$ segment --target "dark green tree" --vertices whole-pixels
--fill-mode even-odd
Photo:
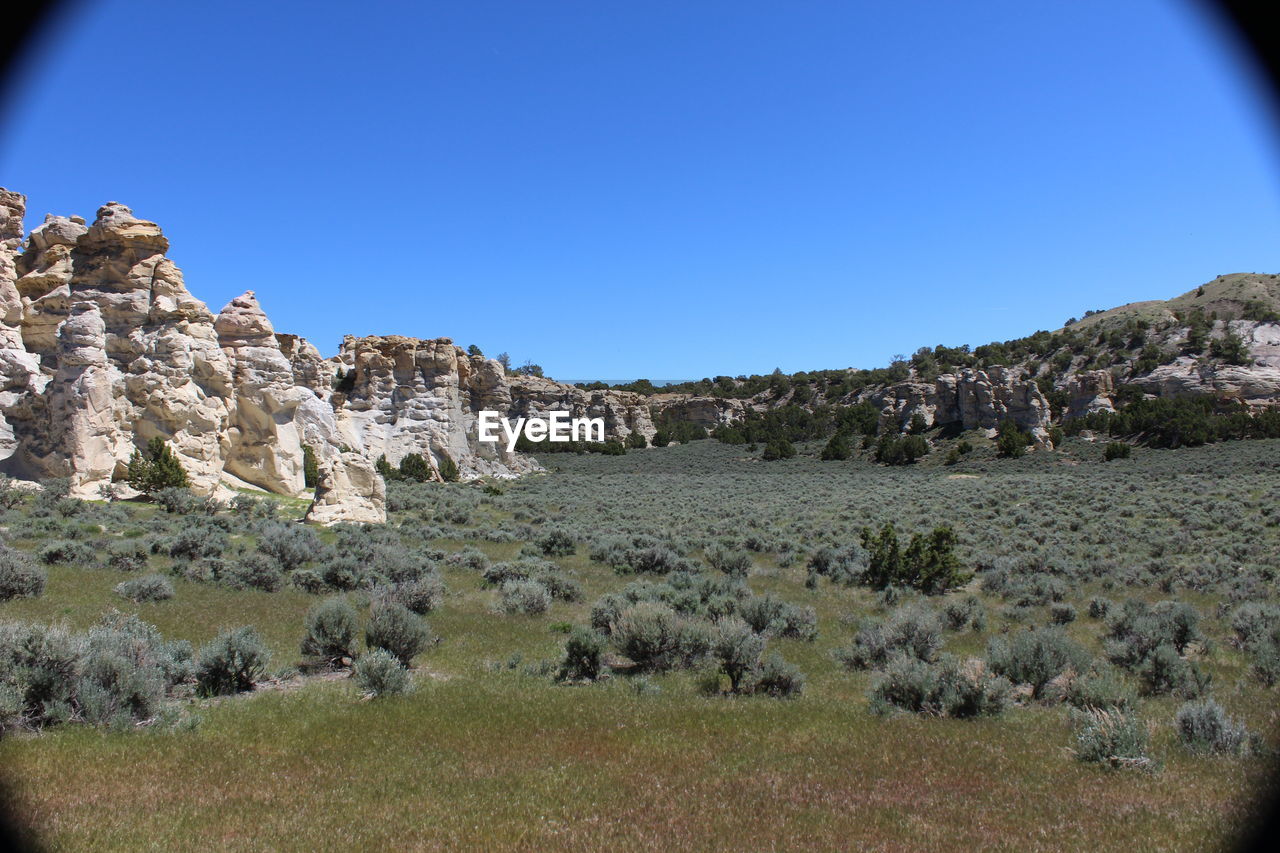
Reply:
[[[836,432],[828,442],[821,452],[821,460],[846,460],[850,458],[852,453],[848,435],[841,432]]]
[[[460,472],[456,464],[448,454],[441,451],[438,467],[441,477],[444,482],[458,482],[460,479]]]
[[[409,453],[399,463],[399,474],[403,479],[419,482],[427,482],[434,478],[430,464],[422,455],[415,453]]]
[[[318,483],[318,461],[312,446],[303,444],[303,462],[304,482],[305,488],[315,488]]]
[[[135,450],[130,459],[127,471],[127,481],[130,486],[149,496],[162,489],[169,488],[186,488],[189,484],[187,476],[179,461],[169,448],[163,439],[157,436],[149,440],[145,451]]]
[[[1024,455],[1030,438],[1025,434],[1013,419],[1005,419],[1000,425],[997,437],[997,448],[999,457],[1018,458]]]

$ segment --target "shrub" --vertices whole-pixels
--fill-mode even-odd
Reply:
[[[410,676],[404,664],[393,654],[380,648],[375,648],[355,663],[353,669],[353,675],[361,692],[374,698],[407,693],[411,686]]]
[[[252,690],[265,671],[271,655],[254,628],[247,626],[226,631],[202,648],[196,662],[195,673],[198,694],[206,696],[225,695]]]
[[[1040,698],[1049,681],[1069,670],[1082,671],[1088,663],[1088,653],[1068,638],[1059,628],[1038,628],[1020,632],[1008,643],[999,638],[993,639],[988,647],[988,660],[993,671],[1008,678],[1014,683],[1031,685],[1034,698]]]
[[[438,465],[438,469],[442,480],[447,483],[452,482],[458,482],[460,479],[460,472],[454,460],[446,453],[441,451]]]
[[[817,638],[817,617],[813,607],[800,607],[775,598],[770,593],[763,596],[754,596],[743,601],[737,606],[738,614],[756,632],[773,636],[794,638],[811,641]]]
[[[83,542],[63,540],[58,540],[42,545],[37,553],[38,559],[46,565],[61,564],[84,566],[95,562],[97,554],[94,548]]]
[[[318,484],[319,479],[318,460],[315,452],[311,445],[303,444],[303,459],[304,487],[308,489],[314,489]]]
[[[1108,443],[1104,449],[1104,461],[1110,461],[1118,459],[1128,459],[1131,455],[1131,446],[1124,442],[1114,441]]]
[[[976,630],[980,630],[986,625],[986,610],[980,599],[972,595],[968,595],[961,599],[954,599],[946,603],[943,609],[943,614],[950,629],[955,630],[961,630],[967,625]]]
[[[110,543],[107,548],[105,562],[107,568],[124,572],[139,571],[147,566],[147,550],[144,544],[137,540],[124,540]]]
[[[376,587],[374,591],[374,597],[398,603],[414,613],[423,615],[438,607],[443,598],[445,590],[443,581],[437,574],[431,573],[415,580]]]
[[[533,615],[545,613],[550,607],[552,599],[550,592],[544,584],[534,580],[511,580],[503,583],[501,589],[501,609],[507,613],[517,613]]]
[[[1068,603],[1054,603],[1050,605],[1050,619],[1053,624],[1060,625],[1064,625],[1074,621],[1077,617],[1076,607]]]
[[[643,434],[635,431],[629,433],[626,442],[626,446],[630,449],[643,449],[648,446],[648,442]]]
[[[1088,604],[1088,615],[1094,619],[1101,619],[1107,616],[1113,604],[1109,599],[1102,597],[1092,597]]]
[[[687,657],[683,652],[691,651],[689,640],[692,636],[684,631],[685,621],[668,606],[646,601],[624,609],[613,623],[612,637],[614,646],[643,670],[658,672],[671,669]]]
[[[850,669],[882,668],[892,657],[903,654],[927,662],[933,662],[942,645],[942,626],[936,613],[925,607],[906,605],[895,610],[883,624],[864,626],[855,636],[851,648],[835,652],[837,659]]]
[[[777,652],[772,652],[766,656],[761,664],[754,685],[754,692],[761,693],[778,698],[792,698],[802,693],[805,682],[804,676],[798,667],[787,662]]]
[[[1018,458],[1024,455],[1027,447],[1031,440],[1027,434],[1023,432],[1017,423],[1011,419],[1006,419],[1000,423],[997,438],[997,448],[999,457]]]
[[[992,675],[980,661],[972,660],[962,664],[949,655],[932,664],[908,655],[900,654],[890,660],[870,691],[871,707],[874,712],[883,713],[893,708],[929,715],[966,718],[984,715],[998,715],[1007,707],[1010,687],[1006,680]]]
[[[0,601],[24,597],[38,597],[43,593],[47,578],[46,571],[34,563],[25,553],[0,545]]]
[[[731,577],[738,578],[746,578],[752,566],[752,560],[750,554],[744,551],[735,551],[717,546],[706,551],[704,555],[707,562],[711,567]]]
[[[130,486],[147,495],[151,496],[162,489],[171,488],[186,488],[189,484],[187,476],[181,464],[162,438],[157,436],[150,439],[145,450],[135,450],[129,460],[126,479]]]
[[[291,571],[316,558],[321,548],[320,538],[312,528],[300,524],[278,523],[271,523],[264,526],[259,535],[258,550],[276,560],[285,572]]]
[[[965,582],[970,576],[963,572],[954,553],[956,537],[952,528],[945,526],[936,527],[929,535],[915,533],[905,550],[900,547],[894,524],[885,523],[877,535],[865,527],[861,534],[861,544],[868,554],[868,567],[864,575],[866,582],[877,590],[892,585],[903,585],[931,594],[944,592]]]
[[[821,459],[825,461],[837,460],[837,461],[850,459],[852,455],[852,450],[847,433],[837,432],[830,439],[821,452]]]
[[[314,661],[329,666],[342,666],[356,657],[357,613],[344,597],[332,597],[315,604],[308,612],[306,622],[306,634],[301,644],[301,654]]]
[[[1077,717],[1074,752],[1078,760],[1103,764],[1115,768],[1149,768],[1154,765],[1151,759],[1146,753],[1149,737],[1147,728],[1135,713],[1115,708],[1084,708]]]
[[[1188,750],[1195,753],[1208,753],[1240,756],[1258,752],[1262,740],[1255,734],[1250,732],[1243,724],[1228,717],[1222,707],[1210,697],[1197,701],[1189,701],[1183,704],[1176,713],[1174,725],[1181,741]]]
[[[796,451],[790,441],[780,438],[767,443],[762,454],[762,459],[769,461],[792,458],[796,455]]]
[[[603,656],[605,647],[605,640],[597,632],[582,626],[575,626],[566,641],[564,655],[557,676],[558,680],[596,680],[604,670]]]
[[[1077,708],[1118,708],[1125,711],[1130,711],[1136,709],[1138,698],[1136,690],[1113,668],[1104,664],[1091,667],[1088,671],[1067,683],[1063,698],[1071,705]]]
[[[547,556],[572,556],[576,550],[576,542],[572,535],[560,528],[553,528],[538,540],[537,544],[542,553]]]
[[[730,616],[717,621],[711,651],[719,662],[721,670],[729,677],[731,691],[735,693],[741,692],[744,681],[754,674],[760,663],[760,659],[765,647],[765,640],[753,631],[749,625],[739,618]]]
[[[165,600],[174,598],[174,590],[170,581],[161,575],[151,574],[122,582],[114,587],[115,594],[136,603]]]
[[[1179,656],[1173,645],[1165,643],[1160,645],[1145,658],[1139,670],[1144,692],[1150,695],[1176,694],[1192,698],[1203,695],[1209,687],[1210,676]]]
[[[376,601],[371,605],[370,617],[365,634],[366,646],[371,649],[382,649],[391,654],[405,667],[410,666],[413,658],[427,646],[431,637],[428,626],[422,618],[401,604],[390,601]]]
[[[401,461],[398,468],[401,478],[421,483],[430,481],[433,477],[431,466],[423,456],[417,453],[408,453]]]
[[[219,580],[234,589],[257,589],[268,592],[278,591],[283,585],[284,577],[276,562],[263,554],[249,553],[219,573]]]

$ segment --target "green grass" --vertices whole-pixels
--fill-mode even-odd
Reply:
[[[543,617],[498,615],[477,571],[443,565],[448,594],[427,620],[442,641],[417,657],[414,694],[363,701],[350,680],[311,680],[301,687],[217,700],[182,700],[198,726],[117,732],[70,726],[0,739],[0,763],[13,809],[53,849],[655,849],[1199,850],[1216,846],[1250,819],[1248,808],[1263,784],[1266,760],[1193,757],[1179,746],[1170,725],[1180,699],[1144,698],[1139,713],[1152,724],[1157,773],[1105,771],[1072,759],[1070,722],[1062,706],[1016,706],[1000,718],[965,721],[870,714],[865,695],[876,674],[845,671],[831,655],[854,635],[856,621],[887,612],[870,590],[829,583],[807,590],[804,557],[782,569],[776,552],[753,553],[752,591],[816,608],[820,632],[817,641],[770,640],[808,678],[803,695],[793,700],[704,695],[698,671],[637,678],[617,675],[593,686],[561,686],[526,670],[558,657],[565,637],[552,624],[586,621],[593,600],[633,580],[589,560],[585,538],[609,530],[670,531],[696,556],[712,541],[752,532],[792,540],[801,553],[893,516],[911,530],[941,518],[960,519],[964,559],[972,565],[1002,546],[1086,565],[1094,555],[1115,568],[1073,581],[1069,598],[1080,614],[1067,633],[1098,655],[1104,626],[1085,612],[1089,597],[1169,599],[1145,574],[1121,580],[1130,567],[1184,572],[1229,550],[1239,565],[1261,563],[1280,533],[1269,516],[1276,476],[1256,461],[1280,443],[1254,442],[1173,453],[1140,451],[1123,465],[1098,463],[1093,448],[1006,462],[978,459],[956,471],[931,461],[905,470],[800,459],[767,466],[735,449],[706,443],[624,456],[557,459],[557,472],[511,485],[506,495],[471,505],[469,523],[451,526],[441,518],[475,497],[466,487],[422,487],[425,505],[394,514],[407,541],[418,527],[443,526],[445,537],[429,543],[448,552],[475,546],[495,561],[514,559],[523,543],[474,539],[474,530],[499,526],[526,540],[549,524],[569,525],[582,539],[575,554],[555,560],[584,586],[584,601],[554,604]],[[175,579],[173,600],[135,606],[111,592],[127,573],[92,567],[52,566],[42,598],[0,602],[0,620],[59,621],[86,628],[111,607],[138,614],[168,636],[203,644],[224,627],[254,624],[273,651],[272,670],[296,664],[306,611],[319,598],[289,587],[272,594]],[[1176,596],[1197,606],[1213,645],[1191,656],[1214,676],[1216,699],[1277,745],[1276,692],[1247,678],[1247,658],[1227,643],[1220,588],[1176,588]],[[980,656],[991,637],[1023,627],[1001,615],[1006,601],[979,591],[976,579],[962,594],[977,593],[989,612],[985,632],[946,632],[946,652]],[[155,522],[150,507],[127,507],[118,527]],[[1031,608],[1027,625],[1045,624],[1048,607]],[[1162,546],[1188,527],[1197,534],[1174,548]],[[165,571],[170,558],[154,557],[148,571]],[[232,541],[254,547],[249,531]]]

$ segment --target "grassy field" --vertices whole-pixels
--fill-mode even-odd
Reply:
[[[272,652],[272,682],[251,694],[205,699],[176,695],[177,722],[124,731],[73,724],[5,735],[0,751],[9,807],[43,843],[56,849],[527,849],[985,849],[1202,850],[1222,846],[1249,820],[1270,758],[1195,755],[1183,748],[1172,725],[1182,695],[1143,695],[1135,713],[1150,726],[1154,770],[1111,770],[1074,759],[1072,718],[1063,702],[1020,700],[998,716],[967,719],[870,712],[867,694],[881,673],[848,670],[833,658],[861,626],[908,605],[938,608],[964,595],[976,596],[989,616],[981,627],[945,631],[943,650],[962,657],[983,655],[989,640],[1049,623],[1052,604],[1074,603],[1079,614],[1061,629],[1094,657],[1104,657],[1104,620],[1087,615],[1090,598],[1178,600],[1195,606],[1203,636],[1184,656],[1212,678],[1212,696],[1275,748],[1278,738],[1276,691],[1250,676],[1250,657],[1231,642],[1231,613],[1242,601],[1275,600],[1280,442],[1245,442],[1181,451],[1136,450],[1132,459],[1103,464],[1099,447],[1072,440],[1065,451],[997,461],[983,444],[959,466],[941,465],[942,452],[906,469],[802,458],[766,464],[741,449],[705,442],[617,457],[547,457],[550,473],[486,492],[475,486],[392,486],[393,534],[441,576],[448,592],[426,619],[440,641],[415,659],[413,693],[368,700],[349,678],[296,676],[306,612],[326,591],[234,589],[191,568],[202,560],[235,563],[260,545],[257,521],[229,523],[221,555],[189,559],[167,554],[165,542],[187,521],[149,505],[65,507],[40,521],[30,500],[5,514],[2,533],[9,546],[38,554],[52,540],[84,541],[99,552],[128,535],[150,544],[147,570],[172,575],[174,598],[135,606],[111,592],[126,574],[90,560],[50,564],[44,595],[0,602],[0,621],[56,622],[85,630],[112,607],[138,614],[168,637],[203,645],[225,627],[254,624]],[[770,637],[768,643],[805,674],[804,692],[793,699],[722,695],[709,665],[636,676],[622,671],[593,684],[558,684],[550,674],[562,654],[567,623],[587,623],[599,597],[656,574],[622,576],[591,554],[603,540],[625,534],[655,537],[696,565],[717,545],[751,555],[750,591],[814,609],[817,638]],[[906,532],[951,523],[967,568],[1059,579],[1062,601],[1037,603],[980,575],[947,597],[887,597],[864,586],[810,578],[808,556],[821,546],[848,547],[861,528],[891,520]],[[537,616],[496,612],[499,595],[473,566],[447,555],[480,551],[488,563],[511,561],[553,527],[573,536],[576,553],[551,559],[583,592]],[[370,592],[358,588],[342,594],[363,610]],[[319,544],[331,550],[341,537],[325,530]]]

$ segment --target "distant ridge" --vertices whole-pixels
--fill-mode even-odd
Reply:
[[[569,384],[590,384],[599,382],[612,386],[629,384],[640,379],[557,379],[557,381]],[[693,379],[653,379],[649,382],[655,386],[663,386],[674,385],[696,381]]]

